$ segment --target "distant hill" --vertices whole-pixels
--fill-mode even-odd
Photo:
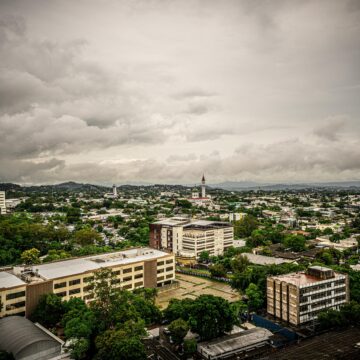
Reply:
[[[350,181],[328,182],[301,183],[296,183],[270,184],[251,182],[245,182],[225,182],[217,184],[213,184],[209,185],[210,187],[223,189],[233,191],[258,190],[266,190],[270,191],[283,190],[294,190],[322,188],[323,189],[341,189],[360,188],[360,181]]]
[[[321,182],[307,183],[260,183],[248,181],[243,181],[237,182],[227,181],[216,184],[210,184],[206,186],[209,191],[215,191],[216,189],[220,189],[228,191],[243,191],[258,190],[269,191],[292,190],[317,189],[360,189],[360,181]],[[53,191],[60,192],[102,192],[102,193],[111,191],[111,187],[107,186],[79,183],[71,181],[53,185],[23,186],[17,184],[7,183],[0,183],[0,190],[5,191],[36,192],[49,192]],[[171,191],[184,191],[190,188],[190,185],[149,184],[130,184],[117,185],[118,190],[135,190],[141,188],[150,190]]]
[[[20,190],[23,188],[20,185],[11,183],[0,183],[0,191],[8,191],[13,190],[18,191],[16,190]]]

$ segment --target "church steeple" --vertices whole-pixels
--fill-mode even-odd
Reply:
[[[206,193],[205,182],[205,178],[204,173],[202,179],[201,184],[202,182],[201,189],[201,197],[204,198],[206,197]]]

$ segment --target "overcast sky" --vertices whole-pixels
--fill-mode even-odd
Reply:
[[[22,0],[0,0],[0,182],[15,182],[24,184],[55,183],[70,180],[95,183],[117,184],[131,182],[198,183],[204,171],[209,183],[249,180],[267,182],[283,182],[360,180],[360,0],[286,0],[193,0]]]

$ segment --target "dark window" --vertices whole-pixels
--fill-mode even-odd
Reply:
[[[11,304],[6,306],[6,310],[12,310],[26,306],[25,305],[25,301],[22,301],[17,303]]]
[[[158,275],[159,273],[163,273],[164,271],[163,267],[162,269],[158,269],[157,271]]]
[[[122,287],[124,288],[122,289],[131,289],[132,287],[132,285],[127,285]]]
[[[136,276],[135,274],[135,279],[138,279],[143,277],[143,274],[137,274]]]
[[[123,278],[124,283],[126,281],[131,281],[132,280],[132,276],[130,276]]]
[[[140,282],[135,283],[135,287],[138,287],[143,286],[143,282],[142,281]]]
[[[167,275],[166,274],[166,279],[172,278],[174,276],[171,274]]]
[[[113,279],[112,281],[111,279],[111,284],[119,284],[120,283],[120,279]]]
[[[89,295],[84,296],[84,300],[89,300],[94,298],[94,295],[93,294],[89,294]]]
[[[137,266],[137,268],[136,266],[134,270],[137,271],[143,270],[143,266]]]
[[[157,278],[157,282],[158,281],[164,280],[164,276],[161,276]]]
[[[170,264],[173,263],[173,259],[168,259],[170,260],[166,260],[166,264]]]
[[[9,300],[25,296],[25,291],[21,291],[19,292],[8,294],[6,296],[6,300]]]
[[[66,287],[66,282],[64,282],[60,283],[54,284],[54,289],[58,289],[61,288]]]
[[[113,271],[112,274],[116,276],[119,275],[120,275],[120,270],[116,270],[118,271]]]
[[[56,293],[57,296],[64,297],[67,295],[67,292],[66,291],[62,292]]]
[[[123,273],[126,274],[124,273],[128,273],[132,272],[132,268],[126,268],[128,269],[123,269]]]
[[[80,279],[77,279],[69,281],[69,286],[71,286],[75,285],[80,284]]]
[[[172,265],[171,267],[167,267],[166,270],[167,271],[173,271],[174,269],[174,268]]]
[[[164,265],[164,261],[161,261],[156,264],[159,266],[160,266]]]
[[[72,295],[80,293],[80,288],[75,288],[77,289],[73,289],[69,291],[69,295]]]

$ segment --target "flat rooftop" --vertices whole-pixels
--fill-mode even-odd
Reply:
[[[72,259],[50,263],[33,266],[33,269],[38,272],[41,278],[48,280],[79,274],[106,267],[110,267],[124,265],[149,260],[153,260],[170,254],[168,253],[150,248],[139,248],[137,249],[133,249],[111,253],[109,253],[81,258]]]
[[[242,255],[246,256],[250,262],[250,263],[260,265],[282,264],[285,263],[292,263],[295,261],[282,258],[278,258],[270,256],[259,255],[250,253],[243,253]]]
[[[172,226],[176,226],[186,224],[190,222],[190,220],[185,218],[167,218],[169,219],[165,219],[154,222],[153,224],[163,225]]]
[[[8,288],[15,287],[27,284],[24,282],[16,276],[10,273],[5,271],[1,271],[0,274],[0,289],[3,288]]]
[[[328,279],[321,279],[321,278],[309,275],[304,272],[295,272],[297,273],[284,274],[286,275],[271,276],[271,278],[276,280],[283,281],[298,286],[308,285],[314,283],[330,280]],[[334,272],[334,276],[331,280],[342,278],[343,275],[338,273]]]
[[[197,221],[193,221],[190,223],[185,225],[184,228],[185,229],[204,229],[219,228],[232,227],[232,225],[230,223],[226,222],[217,221],[199,220],[195,220]]]

